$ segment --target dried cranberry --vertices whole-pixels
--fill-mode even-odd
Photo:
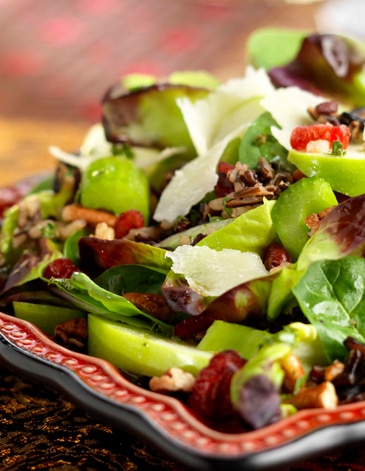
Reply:
[[[227,162],[221,161],[218,164],[218,170],[217,168],[218,173],[222,172],[222,173],[226,174],[234,168],[234,165],[231,164]]]
[[[223,162],[219,162],[217,172],[218,180],[214,188],[214,191],[217,197],[223,197],[232,192],[234,188],[233,184],[229,181],[227,177],[227,173],[234,168],[231,164]]]
[[[344,149],[348,147],[351,135],[350,128],[345,125],[334,126],[330,124],[314,124],[316,125],[304,126],[299,126],[294,129],[291,134],[290,143],[294,150],[305,151],[308,143],[312,141],[321,140],[327,140],[332,147],[333,141],[340,141]]]
[[[194,384],[193,390],[189,399],[189,403],[193,410],[206,417],[213,418],[217,418],[228,417],[233,414],[233,408],[230,397],[230,385],[233,374],[239,369],[243,367],[246,362],[235,350],[225,350],[215,355],[211,360],[208,366],[201,370]]]
[[[6,187],[1,189],[0,190],[0,217],[3,217],[4,215],[5,210],[17,203],[19,202],[19,201],[22,197],[22,195],[18,189],[13,187]]]
[[[215,320],[212,316],[208,316],[203,313],[199,315],[189,317],[181,321],[175,325],[174,330],[174,335],[178,336],[181,339],[186,341],[193,340],[200,334],[208,329]]]
[[[118,239],[125,237],[131,229],[136,229],[144,227],[144,218],[141,212],[137,210],[128,210],[128,211],[121,213],[118,217],[114,227],[115,231],[115,237]]]
[[[291,261],[290,255],[286,249],[281,245],[273,241],[265,250],[263,258],[264,264],[267,270],[271,270],[272,268],[277,267],[283,264]]]
[[[45,269],[43,273],[43,276],[48,279],[53,278],[70,278],[74,272],[80,271],[78,267],[68,258],[60,258],[51,262]]]

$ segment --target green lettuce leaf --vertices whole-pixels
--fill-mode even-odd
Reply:
[[[365,259],[358,257],[349,256],[339,260],[326,260],[313,263],[294,287],[293,292],[302,310],[312,325],[314,325],[321,339],[324,349],[329,361],[336,359],[343,360],[348,352],[344,344],[345,339],[349,336],[354,337],[360,341],[365,343],[365,319],[363,314],[365,309]]]
[[[304,38],[307,33],[299,30],[295,30],[279,28],[273,28],[263,28],[255,30],[249,37],[247,43],[247,47],[248,61],[258,68],[261,67],[269,71],[272,67],[283,66],[292,61],[296,56],[300,49],[301,44]]]
[[[111,320],[123,322],[132,325],[149,329],[155,329],[168,333],[171,331],[171,327],[139,309],[132,303],[122,296],[116,294],[98,285],[85,274],[80,272],[75,272],[70,279],[59,279],[53,278],[45,281],[56,288],[59,295],[67,300],[76,307],[85,311]]]
[[[203,238],[197,245],[204,246],[217,250],[221,250],[225,248],[234,249],[244,252],[254,252],[262,255],[265,249],[275,238],[275,234],[271,217],[271,212],[275,204],[275,201],[264,200],[264,204],[244,213],[225,226],[220,228]]]
[[[160,293],[162,284],[165,280],[166,274],[165,270],[139,265],[121,265],[119,266],[113,267],[103,272],[100,276],[95,279],[95,282],[101,287],[116,294],[122,294],[126,292],[151,293]]]
[[[241,141],[239,149],[239,159],[241,163],[245,163],[252,169],[256,169],[259,161],[260,157],[265,157],[268,162],[274,161],[279,164],[278,167],[284,170],[291,171],[293,170],[294,166],[287,161],[288,152],[277,140],[273,135],[271,131],[271,127],[279,127],[277,123],[273,118],[269,112],[265,112],[255,119],[246,131]]]

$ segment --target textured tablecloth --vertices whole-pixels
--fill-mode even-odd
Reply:
[[[183,468],[164,456],[158,451],[129,435],[125,435],[105,424],[99,422],[71,403],[61,394],[42,385],[25,380],[8,370],[0,367],[0,469],[6,471],[36,471],[40,470],[85,471],[111,470],[115,471],[166,470],[183,471]],[[365,471],[365,446],[360,446],[346,451],[324,456],[319,459],[298,464],[281,471]]]

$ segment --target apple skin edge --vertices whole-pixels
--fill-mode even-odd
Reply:
[[[296,166],[302,173],[308,177],[316,176],[325,180],[329,183],[334,191],[352,197],[360,195],[365,192],[364,182],[365,176],[365,153],[362,151],[349,149],[344,156],[339,157],[330,154],[312,153],[293,150],[289,150],[288,160]]]

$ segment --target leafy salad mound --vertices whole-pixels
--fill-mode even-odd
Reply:
[[[1,256],[1,310],[33,322],[60,344],[109,360],[125,374],[155,391],[178,396],[210,423],[233,420],[246,430],[260,428],[305,408],[328,408],[364,398],[365,384],[365,223],[365,164],[363,103],[365,95],[364,45],[339,36],[263,30],[251,36],[248,46],[251,62],[243,77],[223,82],[204,72],[179,72],[161,81],[151,76],[127,76],[103,96],[103,120],[91,128],[77,153],[68,153],[54,146],[49,149],[57,161],[55,174],[9,204],[3,204],[0,244]],[[270,46],[272,35],[286,42],[288,35],[296,38],[285,51],[286,63],[277,62]]]

